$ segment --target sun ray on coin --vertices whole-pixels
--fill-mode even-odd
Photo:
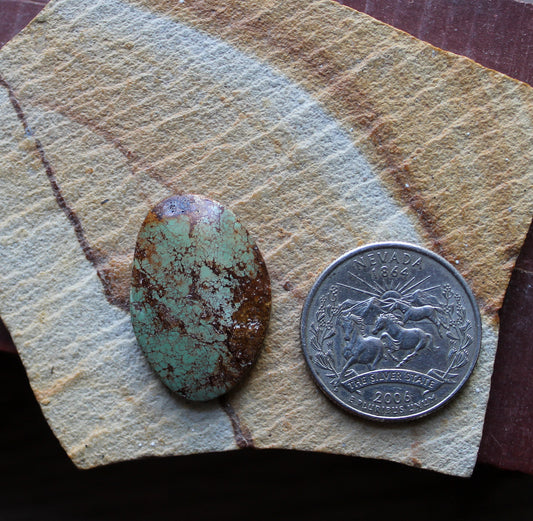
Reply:
[[[400,293],[402,293],[404,289],[408,287],[408,286],[417,278],[413,276],[408,282],[404,284],[400,287],[397,288],[397,291]]]
[[[404,290],[405,292],[410,291],[414,290],[413,289],[421,284],[427,280],[432,276],[428,275],[416,283],[409,287],[404,288]]]
[[[421,288],[417,291],[421,291],[426,292],[441,287],[438,285],[437,285],[427,288]],[[415,292],[411,292],[409,293],[405,293],[405,297],[411,297],[414,293]]]
[[[372,293],[363,289],[351,286],[338,282],[337,281],[336,285],[345,287],[361,293],[367,294],[374,297],[379,298],[380,295],[377,293]]]
[[[348,271],[349,274],[354,277],[361,282],[365,284],[369,287],[375,291],[377,289],[376,288],[383,292],[386,290],[378,284],[376,283],[378,282],[374,281],[375,287],[370,284],[366,281],[362,279],[350,271]],[[378,296],[380,295],[376,295],[374,296]]]

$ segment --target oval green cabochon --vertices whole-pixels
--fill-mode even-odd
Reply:
[[[232,212],[218,203],[196,195],[171,196],[158,204],[149,212],[139,232],[134,258],[130,298],[131,318],[137,340],[152,367],[170,389],[190,400],[208,400],[226,393],[247,373],[260,351],[267,328],[270,312],[270,282],[264,261],[255,243]]]

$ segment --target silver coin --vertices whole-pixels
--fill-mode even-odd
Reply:
[[[468,285],[456,269],[439,255],[418,246],[401,243],[377,243],[354,250],[336,260],[320,275],[306,299],[301,320],[301,338],[304,354],[314,379],[325,394],[344,409],[371,419],[393,421],[416,419],[434,411],[450,400],[467,381],[475,365],[481,345],[481,320],[478,307]]]

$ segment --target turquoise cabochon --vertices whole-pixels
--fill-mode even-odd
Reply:
[[[155,372],[171,390],[190,400],[205,401],[224,394],[238,383],[250,369],[261,349],[269,321],[271,301],[270,282],[265,263],[255,243],[233,212],[216,202],[197,195],[181,195],[170,197],[160,202],[149,212],[140,229],[134,256],[130,297],[131,318],[137,341]]]

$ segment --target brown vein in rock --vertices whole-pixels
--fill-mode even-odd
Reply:
[[[29,124],[26,116],[19,102],[13,89],[10,85],[4,78],[0,76],[0,85],[6,89],[8,93],[9,99],[17,116],[23,127],[25,135],[33,140],[37,154],[44,168],[57,204],[63,212],[72,226],[79,244],[86,258],[94,267],[102,283],[104,290],[104,294],[110,303],[119,307],[123,307],[110,291],[104,274],[99,268],[100,260],[91,247],[86,237],[80,220],[74,210],[70,207],[62,194],[55,172],[46,155],[41,142],[35,135]]]
[[[254,444],[252,436],[249,430],[243,422],[240,419],[228,400],[227,396],[225,395],[218,399],[220,405],[229,418],[233,429],[235,441],[239,448],[253,448]]]
[[[80,220],[74,210],[70,207],[62,194],[55,172],[46,155],[41,142],[35,135],[19,102],[13,89],[5,79],[0,76],[0,85],[6,89],[12,106],[23,127],[25,135],[33,139],[37,154],[44,168],[57,204],[61,209],[74,229],[77,240],[86,258],[94,267],[102,283],[105,296],[110,303],[129,312],[129,306],[122,303],[115,298],[109,287],[107,279],[99,266],[100,260],[91,247],[86,237]],[[253,439],[249,430],[241,421],[226,397],[219,398],[219,404],[230,420],[234,434],[235,442],[239,448],[249,448],[254,446]]]
[[[73,110],[48,100],[45,97],[38,100],[39,106],[52,111],[80,125],[101,138],[119,152],[125,159],[129,167],[132,174],[136,175],[140,169],[144,170],[154,179],[162,185],[170,189],[172,188],[170,181],[166,180],[156,170],[140,153],[129,148],[123,141],[107,128],[96,123],[89,118],[85,117]]]
[[[348,67],[354,63],[346,59],[346,45],[325,46],[320,39],[325,36],[312,5],[303,17],[301,9],[295,14],[290,4],[276,5],[272,2],[229,2],[216,5],[206,0],[199,0],[185,5],[177,4],[171,0],[148,3],[144,0],[136,0],[147,5],[149,9],[188,23],[247,52],[252,52],[280,70],[303,87],[330,110],[339,122],[359,130],[367,137],[367,142],[360,145],[391,193],[403,208],[408,208],[419,226],[419,230],[433,251],[450,260],[461,257],[461,270],[471,286],[483,311],[497,323],[497,312],[501,304],[500,293],[495,297],[493,278],[506,285],[509,277],[493,267],[486,277],[479,277],[480,263],[464,255],[460,245],[449,238],[450,226],[442,222],[442,213],[434,200],[434,193],[420,185],[410,168],[409,155],[403,148],[393,121],[385,115],[373,99],[372,85],[365,84],[364,77]],[[340,22],[336,27],[334,36],[346,38],[352,31],[352,26],[342,29]],[[384,31],[383,26],[377,25],[375,31]],[[517,252],[512,251],[508,257],[512,260]],[[324,5],[322,15],[330,8]],[[346,17],[346,23],[354,18]]]

